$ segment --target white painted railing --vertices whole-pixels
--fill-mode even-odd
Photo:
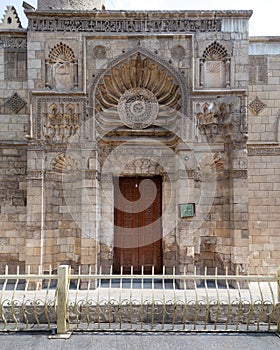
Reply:
[[[206,268],[204,274],[183,275],[171,274],[166,274],[164,269],[161,275],[149,274],[134,275],[132,268],[130,275],[118,274],[103,274],[101,270],[98,274],[80,274],[72,274],[68,266],[59,266],[57,274],[42,274],[39,270],[38,274],[18,274],[9,274],[7,268],[4,275],[0,275],[0,328],[2,322],[2,330],[51,329],[56,327],[58,333],[65,333],[70,330],[113,331],[251,331],[266,331],[275,332],[280,330],[280,268],[277,275],[267,276],[237,275],[217,275],[208,275]]]

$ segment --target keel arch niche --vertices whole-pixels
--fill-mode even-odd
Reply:
[[[139,51],[137,51],[117,62],[104,72],[96,84],[95,99],[95,106],[97,114],[97,128],[100,133],[106,134],[113,129],[124,128],[137,130],[146,129],[151,126],[156,127],[163,127],[169,130],[175,126],[178,112],[182,110],[183,95],[181,84],[175,75],[161,63]]]

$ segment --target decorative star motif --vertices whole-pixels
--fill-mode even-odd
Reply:
[[[255,98],[249,105],[250,110],[255,114],[257,115],[267,106],[256,96]]]
[[[6,102],[6,103],[11,110],[15,113],[18,113],[26,104],[26,102],[16,93],[10,97]]]

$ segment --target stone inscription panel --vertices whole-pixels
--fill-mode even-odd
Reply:
[[[171,20],[167,19],[157,20],[96,20],[74,19],[46,18],[40,18],[31,19],[29,23],[29,30],[34,31],[48,31],[85,32],[121,33],[150,32],[154,33],[179,32],[213,32],[221,31],[221,27],[222,21],[217,19],[200,19],[196,20],[188,19],[179,19]]]

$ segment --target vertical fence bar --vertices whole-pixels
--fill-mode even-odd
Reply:
[[[278,303],[280,303],[280,266],[277,271],[277,277],[278,279],[277,283],[278,287]]]
[[[280,266],[277,271],[277,278],[278,294],[278,303],[280,303]],[[280,318],[278,315],[277,331],[279,334],[280,332]]]
[[[57,333],[60,334],[66,333],[69,329],[69,320],[67,306],[68,293],[69,283],[69,266],[67,265],[61,265],[58,269],[58,273],[57,296]]]

